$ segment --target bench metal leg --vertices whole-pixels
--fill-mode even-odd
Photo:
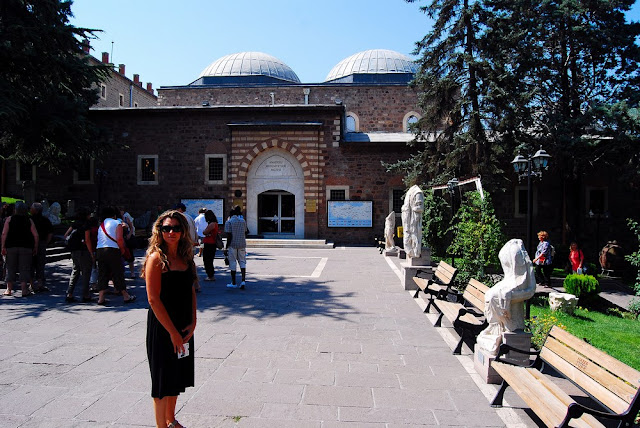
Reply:
[[[442,319],[444,314],[445,313],[441,312],[440,313],[435,324],[434,323],[434,327],[441,327],[442,321]]]
[[[453,351],[453,355],[461,355],[461,351],[465,335],[465,333],[464,335],[465,330],[462,330],[462,332],[460,335],[460,339],[457,345]]]
[[[504,394],[506,389],[509,385],[508,384],[504,379],[499,389],[491,403],[491,407],[502,407],[502,405]]]
[[[428,302],[427,307],[426,307],[424,312],[427,313],[429,313],[429,311],[433,303],[433,299],[431,296],[428,300]]]
[[[413,297],[414,298],[418,298],[420,290],[421,289],[417,289],[414,294]]]

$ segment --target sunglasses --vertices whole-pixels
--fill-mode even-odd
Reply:
[[[181,233],[183,230],[182,226],[178,225],[171,226],[167,225],[164,225],[160,227],[160,230],[165,233],[168,233],[172,231],[176,233]]]

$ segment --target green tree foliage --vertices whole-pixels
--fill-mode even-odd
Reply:
[[[637,296],[633,299],[629,309],[636,314],[640,314],[640,249],[639,249],[628,255],[624,257],[633,266],[637,269],[637,273],[634,288]],[[632,232],[636,237],[639,244],[640,244],[640,224],[636,221],[632,219],[627,219],[628,226]]]
[[[427,245],[431,250],[432,255],[440,257],[445,257],[446,247],[445,240],[442,238],[446,235],[448,224],[446,213],[450,208],[443,198],[435,195],[433,190],[430,189],[424,192],[424,196],[423,227],[423,243]]]
[[[516,150],[533,153],[541,144],[555,158],[551,166],[567,178],[575,178],[588,172],[597,164],[626,165],[627,178],[638,179],[640,162],[639,121],[637,115],[640,51],[636,43],[640,28],[637,23],[626,23],[624,14],[635,0],[555,1],[543,0],[431,0],[421,10],[434,20],[433,29],[416,45],[419,67],[414,83],[420,91],[419,103],[425,114],[414,128],[416,151],[410,159],[392,165],[391,169],[405,171],[408,182],[444,182],[451,177],[482,173],[484,184],[491,188]]]
[[[590,171],[595,164],[619,167],[626,164],[626,178],[637,177],[640,150],[638,121],[632,108],[637,106],[639,97],[638,93],[640,52],[636,40],[640,32],[638,23],[626,23],[624,13],[633,5],[634,0],[600,1],[584,1],[484,0],[487,13],[487,26],[483,40],[486,59],[491,62],[492,76],[504,76],[500,83],[503,92],[499,97],[504,115],[496,124],[498,133],[506,136],[521,148],[528,147],[531,153],[540,144],[553,156],[553,168],[566,178],[574,179]]]
[[[78,164],[84,159],[95,157],[107,147],[98,139],[99,131],[87,118],[88,110],[99,99],[94,85],[107,73],[105,68],[90,65],[82,49],[82,40],[93,36],[94,30],[75,27],[69,24],[71,1],[57,0],[1,0],[0,9],[0,158],[16,160],[57,170]]]
[[[454,234],[453,241],[448,249],[448,253],[457,255],[462,258],[456,261],[456,266],[459,270],[456,281],[465,285],[472,276],[481,281],[486,279],[486,267],[498,268],[500,264],[498,257],[499,251],[506,241],[502,229],[502,225],[495,214],[489,193],[484,192],[484,199],[480,198],[480,192],[467,192],[461,206],[455,216],[452,227]]]

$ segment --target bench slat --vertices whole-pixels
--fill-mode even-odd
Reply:
[[[628,409],[630,398],[628,402],[609,390],[612,384],[617,384],[616,388],[623,388],[620,381],[616,382],[612,376],[598,366],[591,363],[566,346],[551,337],[548,337],[541,352],[540,357],[559,371],[567,378],[574,382],[599,401],[616,413],[621,413]]]
[[[514,366],[498,362],[491,365],[540,418],[547,426],[552,427],[558,426],[566,414],[569,404],[574,401],[564,391],[536,369]],[[581,428],[604,427],[599,421],[590,415],[583,415],[582,418],[571,420],[571,426]]]
[[[620,378],[632,385],[637,390],[640,386],[640,371],[634,369],[578,338],[574,336],[562,329],[555,326],[550,332],[550,336],[554,337],[572,347],[582,354],[587,356],[596,364],[605,368],[615,376]]]
[[[424,291],[427,287],[429,284],[429,280],[424,278],[417,277],[413,277],[413,279],[416,284],[420,290]]]
[[[436,270],[434,274],[439,280],[443,283],[448,285],[451,281],[453,277],[454,276],[446,272],[440,270]]]

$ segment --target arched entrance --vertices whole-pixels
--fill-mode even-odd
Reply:
[[[247,178],[247,221],[250,232],[254,234],[257,233],[267,237],[290,238],[304,239],[304,177],[302,167],[296,158],[288,151],[277,148],[273,148],[262,153],[254,159],[248,169]]]

